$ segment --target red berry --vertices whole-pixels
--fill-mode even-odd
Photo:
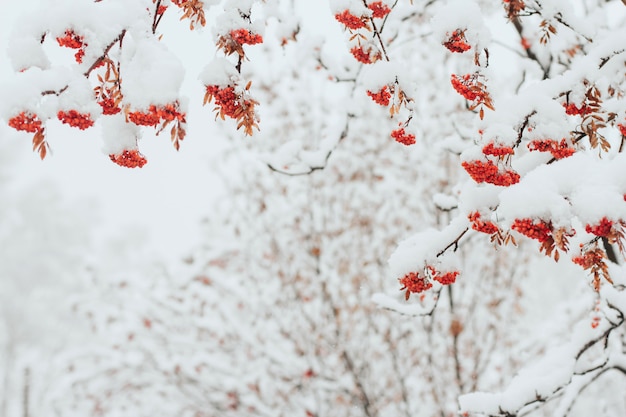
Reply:
[[[415,136],[416,135],[411,134],[407,134],[404,129],[405,128],[401,128],[395,130],[391,132],[391,137],[395,139],[398,142],[408,146],[416,143]]]
[[[115,163],[121,166],[129,168],[143,167],[147,162],[146,158],[137,150],[135,149],[133,150],[125,150],[119,154],[113,154],[109,155],[110,159]]]

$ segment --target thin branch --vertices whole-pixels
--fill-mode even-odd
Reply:
[[[322,165],[314,166],[310,166],[308,170],[303,171],[299,172],[291,172],[287,171],[277,168],[270,163],[266,164],[270,170],[284,175],[291,176],[298,176],[309,175],[316,171],[325,169],[332,154],[339,144],[348,136],[349,128],[349,123],[351,118],[356,117],[352,114],[348,114],[344,128],[336,144],[327,153],[325,157]]]
[[[456,239],[449,244],[442,250],[438,253],[437,253],[436,257],[438,257],[442,255],[449,249],[454,246],[454,251],[456,251],[458,247],[458,244],[461,238],[468,232],[469,228],[467,226],[459,235]]]
[[[96,68],[98,67],[108,54],[112,48],[116,43],[120,42],[120,47],[127,30],[125,29],[109,44],[108,44],[103,53],[98,59],[96,59],[89,69],[84,73],[84,77],[89,77],[90,73]]]

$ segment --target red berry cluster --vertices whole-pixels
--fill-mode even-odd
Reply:
[[[84,130],[93,126],[94,122],[91,118],[90,114],[82,114],[75,110],[69,110],[68,112],[60,111],[57,113],[57,117],[62,123],[70,125],[70,126],[79,128],[80,130]]]
[[[515,219],[511,228],[528,237],[537,240],[541,243],[547,241],[550,237],[552,233],[552,227],[551,223],[547,223],[542,220],[535,221],[527,218],[528,219]]]
[[[434,271],[433,275],[433,279],[437,281],[443,285],[449,285],[454,283],[459,273],[458,271],[454,271],[450,272],[442,273],[439,271]]]
[[[366,22],[367,22],[366,18],[362,17],[358,17],[351,14],[348,9],[344,11],[335,15],[335,19],[344,25],[349,29],[353,30],[357,30],[366,27]]]
[[[408,146],[416,143],[415,135],[406,133],[404,128],[400,128],[391,132],[391,137],[395,139],[398,142]]]
[[[158,15],[163,15],[165,12],[168,6],[160,5],[157,10],[156,13]]]
[[[231,118],[237,119],[238,115],[238,111],[241,107],[239,100],[240,98],[235,91],[234,87],[230,86],[223,88],[214,84],[213,86],[207,86],[206,89],[211,96],[215,98],[215,102],[218,107],[220,107],[222,113]]]
[[[498,157],[503,156],[510,155],[514,154],[514,150],[510,147],[506,146],[497,146],[497,147],[492,143],[487,144],[489,145],[484,146],[482,150],[483,154],[488,155],[496,156]]]
[[[9,119],[8,125],[14,129],[31,133],[34,133],[43,131],[43,127],[41,121],[36,114],[21,112],[20,114]]]
[[[570,147],[565,139],[563,139],[559,142],[555,140],[549,139],[544,139],[542,140],[534,140],[528,143],[528,149],[531,151],[550,152],[555,159],[562,159],[571,156],[575,153],[575,149]]]
[[[84,41],[84,37],[77,35],[73,30],[69,29],[65,31],[65,36],[56,38],[56,39],[60,46],[78,50],[75,55],[76,62],[82,63],[82,59],[84,55],[84,48],[88,45]]]
[[[147,162],[146,158],[137,150],[135,149],[133,150],[125,150],[119,154],[113,154],[109,155],[110,159],[115,163],[121,166],[129,168],[143,167]]]
[[[383,18],[391,12],[391,9],[385,4],[381,1],[377,1],[372,3],[371,3],[367,6],[372,12],[372,17],[375,18]]]
[[[604,237],[608,236],[611,232],[614,223],[610,220],[605,217],[603,217],[598,224],[592,225],[587,224],[585,227],[586,232],[591,233],[597,236]]]
[[[150,105],[148,112],[135,111],[128,114],[128,119],[135,124],[141,126],[156,126],[162,121],[168,122],[175,120],[185,123],[185,113],[178,112],[178,103],[174,103],[172,104],[168,104],[164,106],[158,107],[154,105]]]
[[[617,125],[619,129],[622,136],[626,136],[626,125],[623,124],[619,124]]]
[[[403,291],[406,290],[405,299],[409,299],[411,293],[420,293],[432,288],[433,285],[431,279],[437,281],[443,285],[449,285],[454,283],[459,274],[458,271],[443,272],[439,271],[429,265],[427,268],[427,272],[423,275],[418,272],[411,272],[407,274],[398,281],[404,286],[399,290]]]
[[[418,273],[410,272],[398,281],[404,286],[399,290],[403,291],[406,290],[405,298],[407,301],[412,293],[419,293],[427,290],[431,288],[433,284],[429,281],[427,277],[422,276]]]
[[[391,93],[388,90],[388,86],[384,86],[382,89],[375,93],[371,92],[372,91],[367,90],[367,95],[372,98],[373,101],[382,106],[388,106],[390,102],[391,97]]]
[[[451,83],[454,89],[461,95],[469,101],[477,101],[481,102],[485,100],[487,94],[480,87],[477,83],[476,77],[469,74],[460,77],[455,74],[451,74]]]
[[[121,111],[120,107],[116,105],[114,100],[110,97],[106,97],[99,101],[98,100],[98,104],[102,107],[102,111],[104,115],[113,115],[118,113]]]
[[[243,28],[241,29],[234,30],[230,32],[231,38],[237,43],[241,45],[245,44],[252,45],[258,44],[263,42],[262,36],[258,34],[254,34],[248,30]]]
[[[603,263],[606,255],[601,249],[592,249],[584,252],[581,256],[573,257],[572,262],[584,268],[584,269],[588,269],[595,265],[599,265]]]
[[[601,319],[600,316],[595,316],[592,318],[591,327],[594,329],[598,327],[600,323]]]
[[[583,104],[579,107],[572,103],[568,104],[564,104],[566,114],[571,115],[578,115],[583,116],[587,114],[591,113],[591,110],[587,105]]]
[[[491,235],[500,231],[497,225],[490,221],[485,221],[481,220],[481,216],[479,212],[476,211],[469,214],[468,218],[472,224],[472,229],[477,231]]]
[[[367,52],[363,46],[354,46],[350,51],[356,60],[364,64],[372,64],[382,58],[380,52],[372,53],[372,46],[368,47]]]
[[[156,126],[159,122],[159,117],[156,112],[156,107],[153,105],[151,105],[148,112],[144,112],[138,111],[128,113],[128,119],[133,123],[139,126]]]
[[[519,174],[511,170],[500,171],[496,165],[494,165],[492,161],[483,162],[479,160],[469,162],[463,162],[462,166],[474,180],[478,183],[486,182],[498,186],[509,186],[519,182],[520,178]]]
[[[466,42],[465,31],[458,29],[452,33],[447,41],[443,43],[446,48],[452,52],[458,53],[462,53],[468,51],[472,47]]]

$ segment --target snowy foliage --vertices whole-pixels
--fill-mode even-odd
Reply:
[[[427,414],[526,415],[569,415],[581,393],[611,370],[626,374],[624,355],[626,184],[626,107],[625,103],[626,9],[624,2],[592,0],[331,1],[331,7],[278,0],[190,0],[72,1],[49,5],[17,27],[9,51],[16,75],[4,88],[0,114],[12,128],[32,134],[34,149],[44,158],[49,148],[45,125],[55,118],[82,131],[102,122],[106,151],[115,164],[141,168],[147,161],[137,148],[142,129],[168,130],[176,150],[186,136],[188,100],[180,94],[185,68],[162,40],[161,21],[172,15],[180,16],[181,24],[211,39],[200,55],[215,55],[197,76],[205,104],[211,104],[225,134],[251,136],[252,159],[241,149],[239,169],[225,171],[242,197],[229,201],[216,242],[223,247],[205,252],[193,279],[174,278],[139,289],[120,285],[120,295],[146,293],[146,304],[122,303],[109,309],[84,306],[97,331],[110,331],[117,339],[113,348],[82,356],[81,375],[67,375],[74,411],[120,415],[130,408],[153,415],[204,415],[248,412],[257,415],[413,415],[427,407]],[[555,297],[550,332],[523,341],[511,328],[523,329],[522,296],[543,289],[517,283],[537,272],[525,264],[545,254],[550,276],[570,278],[572,289]],[[509,358],[505,351],[529,352],[528,366],[511,376],[522,360]],[[71,48],[75,57],[57,59],[51,51],[59,47]],[[177,320],[193,323],[179,329]]]

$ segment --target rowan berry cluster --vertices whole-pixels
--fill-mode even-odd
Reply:
[[[372,17],[375,18],[383,18],[391,12],[391,9],[385,4],[381,1],[376,1],[378,2],[374,2],[370,3],[367,7],[372,11]]]
[[[541,220],[536,221],[532,219],[527,218],[525,219],[515,219],[511,227],[512,230],[515,230],[524,235],[532,239],[534,239],[542,243],[550,239],[552,232],[552,227],[551,223],[546,223],[545,221]]]
[[[366,91],[367,95],[372,98],[373,101],[382,106],[388,106],[390,102],[391,97],[391,93],[388,90],[388,86],[384,86],[382,89],[375,93],[369,90]]]
[[[490,155],[499,157],[514,154],[513,148],[506,146],[496,146],[491,142],[482,148],[482,153],[486,155]]]
[[[82,59],[84,55],[84,48],[88,46],[84,41],[84,37],[77,35],[73,30],[69,29],[65,31],[65,36],[56,38],[57,41],[60,46],[78,50],[75,54],[75,59],[77,63],[82,63]]]
[[[433,287],[432,280],[436,281],[443,285],[449,285],[454,283],[459,274],[459,271],[453,271],[445,272],[437,271],[433,266],[428,266],[424,274],[417,272],[411,272],[407,274],[398,281],[404,286],[399,290],[403,291],[406,290],[405,297],[407,301],[412,293],[421,293]]]
[[[21,112],[20,114],[9,119],[8,125],[14,129],[31,133],[34,133],[43,131],[43,127],[41,121],[36,114]]]
[[[165,12],[168,6],[162,5],[160,5],[157,10],[156,13],[158,15],[163,15]]]
[[[456,29],[452,34],[447,41],[443,43],[446,48],[452,52],[457,53],[462,53],[467,51],[472,48],[467,42],[465,35],[465,30]]]
[[[588,114],[592,112],[591,108],[584,104],[583,104],[579,107],[572,103],[568,104],[564,104],[566,114],[571,115],[578,115],[583,116]]]
[[[150,105],[147,112],[137,111],[128,113],[128,119],[133,123],[139,126],[156,126],[161,122],[170,122],[175,120],[184,123],[185,121],[185,113],[179,112],[178,109],[178,104],[177,102],[158,107],[154,105]]]
[[[253,128],[258,128],[255,106],[259,103],[248,95],[248,91],[250,87],[250,82],[243,92],[237,92],[234,86],[230,85],[226,87],[222,87],[218,85],[207,85],[204,100],[204,104],[210,103],[214,98],[216,106],[214,110],[217,111],[218,115],[223,119],[227,116],[238,121],[237,129],[243,127],[246,135],[253,135]]]
[[[128,119],[133,123],[139,126],[157,126],[159,122],[159,115],[158,117],[156,106],[151,105],[147,112],[136,111],[128,113]]]
[[[573,147],[572,149],[564,138],[560,142],[552,139],[544,139],[542,140],[534,140],[528,143],[527,147],[531,151],[548,152],[552,154],[555,159],[562,159],[573,155],[576,151]]]
[[[258,34],[254,34],[248,30],[243,28],[241,29],[234,30],[230,32],[230,35],[233,40],[240,45],[248,44],[249,45],[253,45],[258,44],[263,42],[262,36]]]
[[[462,166],[474,180],[478,183],[486,182],[498,186],[509,186],[518,183],[520,179],[519,174],[511,170],[500,171],[498,167],[491,161],[485,162],[478,160],[470,162],[463,162]]]
[[[469,214],[468,218],[472,224],[472,229],[477,231],[491,235],[500,231],[497,225],[490,221],[485,221],[481,220],[480,212],[476,211]]]
[[[143,167],[147,162],[147,160],[138,150],[134,149],[135,150],[125,150],[119,154],[113,154],[109,155],[111,160],[118,165],[129,168]]]
[[[57,113],[57,117],[62,123],[70,125],[70,126],[79,128],[80,130],[84,130],[93,126],[94,122],[91,118],[90,114],[82,114],[75,110],[66,111],[60,111]]]
[[[344,11],[335,15],[335,19],[351,30],[357,30],[363,28],[367,26],[367,17],[358,17],[351,14],[349,10],[344,10]]]
[[[598,327],[600,323],[601,319],[600,316],[595,316],[592,318],[591,327],[594,329]]]
[[[365,46],[354,46],[350,51],[356,60],[364,64],[371,64],[381,59],[381,54],[379,51],[375,51],[372,46],[363,47]]]
[[[602,237],[607,237],[611,233],[614,222],[610,220],[605,217],[603,217],[598,224],[593,225],[587,224],[585,227],[586,232]]]
[[[475,82],[475,78],[468,74],[460,77],[455,74],[451,74],[451,83],[454,89],[461,95],[469,101],[480,101],[485,98],[485,94],[480,88],[476,88]]]
[[[106,97],[99,101],[98,100],[98,104],[102,107],[102,111],[104,115],[113,115],[118,113],[122,110],[120,108],[117,104],[116,106],[115,100],[109,97]]]
[[[433,279],[439,282],[440,284],[445,285],[449,285],[454,283],[460,272],[456,271],[442,273],[436,270],[433,274]]]
[[[622,124],[617,124],[618,128],[622,136],[626,136],[626,125]]]
[[[572,258],[572,262],[584,268],[585,269],[589,269],[595,265],[599,265],[603,263],[606,256],[604,251],[598,248],[595,249],[587,250],[581,256],[577,256]]]
[[[404,128],[400,128],[391,132],[391,137],[395,139],[398,142],[408,146],[416,143],[416,140],[415,135],[406,133]]]
[[[418,273],[410,272],[403,277],[398,280],[404,286],[399,290],[403,291],[406,290],[405,298],[407,301],[412,293],[419,293],[427,290],[432,288],[433,284],[429,281],[427,277],[423,276]]]
[[[206,91],[210,96],[209,101],[213,98],[215,99],[215,103],[219,108],[221,114],[236,119],[238,111],[240,108],[239,96],[235,91],[233,86],[224,87],[224,88],[216,85],[206,86]]]

